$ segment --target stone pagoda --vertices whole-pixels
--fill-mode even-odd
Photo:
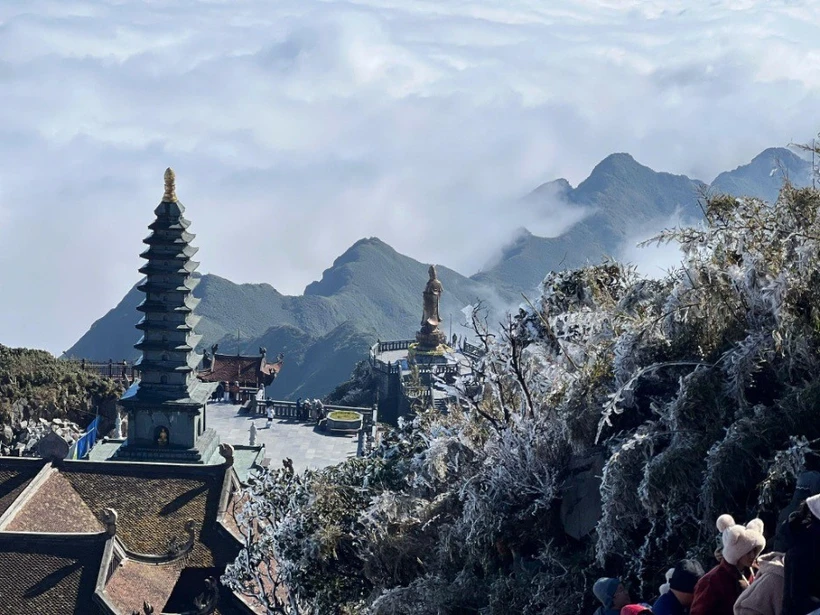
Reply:
[[[194,350],[201,337],[193,331],[200,318],[192,313],[199,302],[192,293],[199,280],[192,275],[199,264],[191,259],[199,249],[189,244],[195,236],[187,231],[190,223],[183,215],[185,209],[175,196],[175,174],[170,168],[165,171],[165,191],[162,201],[155,210],[156,219],[149,227],[152,232],[143,242],[149,246],[140,256],[148,262],[139,270],[146,278],[138,287],[146,296],[137,309],[145,315],[136,326],[142,333],[142,337],[135,347],[143,353],[136,365],[142,375],[122,396],[121,401],[128,414],[127,440],[118,450],[113,459],[124,460],[188,463],[207,463],[215,454],[218,444],[217,433],[207,427],[206,403],[217,384],[199,382],[196,370],[201,358]]]

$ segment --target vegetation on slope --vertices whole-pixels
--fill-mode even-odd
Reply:
[[[81,370],[77,364],[55,359],[51,354],[45,351],[6,347],[0,344],[0,424],[13,424],[20,421],[41,418],[66,418],[84,426],[91,420],[97,407],[114,402],[122,394],[122,389],[114,381]]]
[[[357,362],[348,380],[340,384],[323,399],[326,404],[360,407],[370,407],[376,402],[377,378],[367,360]]]
[[[575,614],[589,607],[591,582],[603,573],[623,575],[636,594],[651,598],[670,563],[682,556],[695,556],[708,566],[715,541],[714,520],[723,512],[744,519],[761,513],[773,534],[772,518],[791,490],[796,473],[813,462],[809,454],[820,434],[816,413],[820,391],[820,192],[786,186],[775,206],[753,199],[718,197],[706,204],[703,227],[670,230],[659,238],[680,243],[685,260],[663,280],[643,280],[631,269],[615,262],[547,275],[537,302],[514,317],[498,338],[476,327],[489,352],[476,367],[485,387],[460,386],[462,407],[447,415],[423,414],[391,433],[368,458],[352,459],[334,468],[297,474],[273,468],[253,482],[237,521],[248,531],[259,531],[225,576],[226,583],[268,602],[272,614],[325,612],[424,615],[472,613]],[[577,541],[566,535],[559,510],[573,460],[597,451],[605,457],[597,529]],[[270,562],[271,577],[261,581],[257,562]],[[273,591],[280,583],[291,590],[287,601]]]

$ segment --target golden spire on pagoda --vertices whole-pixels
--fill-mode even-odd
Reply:
[[[165,191],[163,197],[163,202],[177,202],[177,197],[175,193],[175,173],[169,166],[164,173]]]

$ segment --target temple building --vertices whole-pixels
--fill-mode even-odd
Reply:
[[[203,366],[197,375],[202,381],[212,383],[231,383],[238,382],[240,387],[244,389],[254,391],[271,385],[281,370],[284,363],[282,354],[272,363],[267,362],[267,352],[265,348],[259,348],[259,355],[232,355],[218,352],[218,345],[213,345],[210,353],[206,352],[203,361]]]
[[[154,615],[181,614],[198,615],[256,613],[246,602],[218,582],[226,566],[236,558],[242,543],[232,516],[232,497],[238,488],[229,450],[224,464],[212,465],[76,461],[49,459],[0,457],[0,612],[9,615],[143,615],[146,602]]]
[[[201,337],[193,331],[199,319],[193,312],[199,300],[192,295],[199,280],[192,275],[199,264],[192,260],[198,249],[191,245],[194,235],[187,231],[191,223],[183,216],[185,209],[176,197],[174,172],[169,168],[165,174],[165,191],[162,201],[155,210],[156,220],[148,226],[152,232],[143,242],[149,246],[140,256],[148,261],[139,271],[145,275],[145,280],[138,288],[146,297],[137,309],[144,314],[137,326],[144,334],[135,347],[143,353],[136,366],[142,376],[124,394],[121,401],[128,414],[128,431],[126,443],[117,451],[116,458],[149,461],[167,461],[191,463],[207,463],[216,452],[218,444],[217,434],[207,427],[206,405],[217,384],[199,380],[196,369],[202,358],[194,350]]]

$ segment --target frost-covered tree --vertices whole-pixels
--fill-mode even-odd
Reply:
[[[759,513],[769,520],[787,497],[796,473],[812,461],[811,449],[820,432],[820,193],[786,185],[776,204],[718,196],[705,202],[702,225],[665,231],[655,241],[679,243],[683,261],[662,280],[644,280],[632,268],[615,262],[547,275],[537,297],[492,331],[476,319],[476,334],[487,352],[475,364],[476,381],[455,383],[460,402],[446,414],[424,413],[393,431],[369,457],[299,476],[279,469],[262,474],[248,490],[239,525],[254,532],[246,550],[226,574],[226,582],[253,595],[271,594],[277,582],[288,590],[269,613],[352,613],[432,615],[442,613],[575,613],[589,599],[591,582],[603,572],[622,574],[636,593],[650,598],[671,561],[688,554],[708,563],[715,541],[714,519],[726,511],[741,519]],[[565,535],[558,512],[573,458],[599,452],[606,459],[601,486],[602,506],[596,531],[580,542]]]

